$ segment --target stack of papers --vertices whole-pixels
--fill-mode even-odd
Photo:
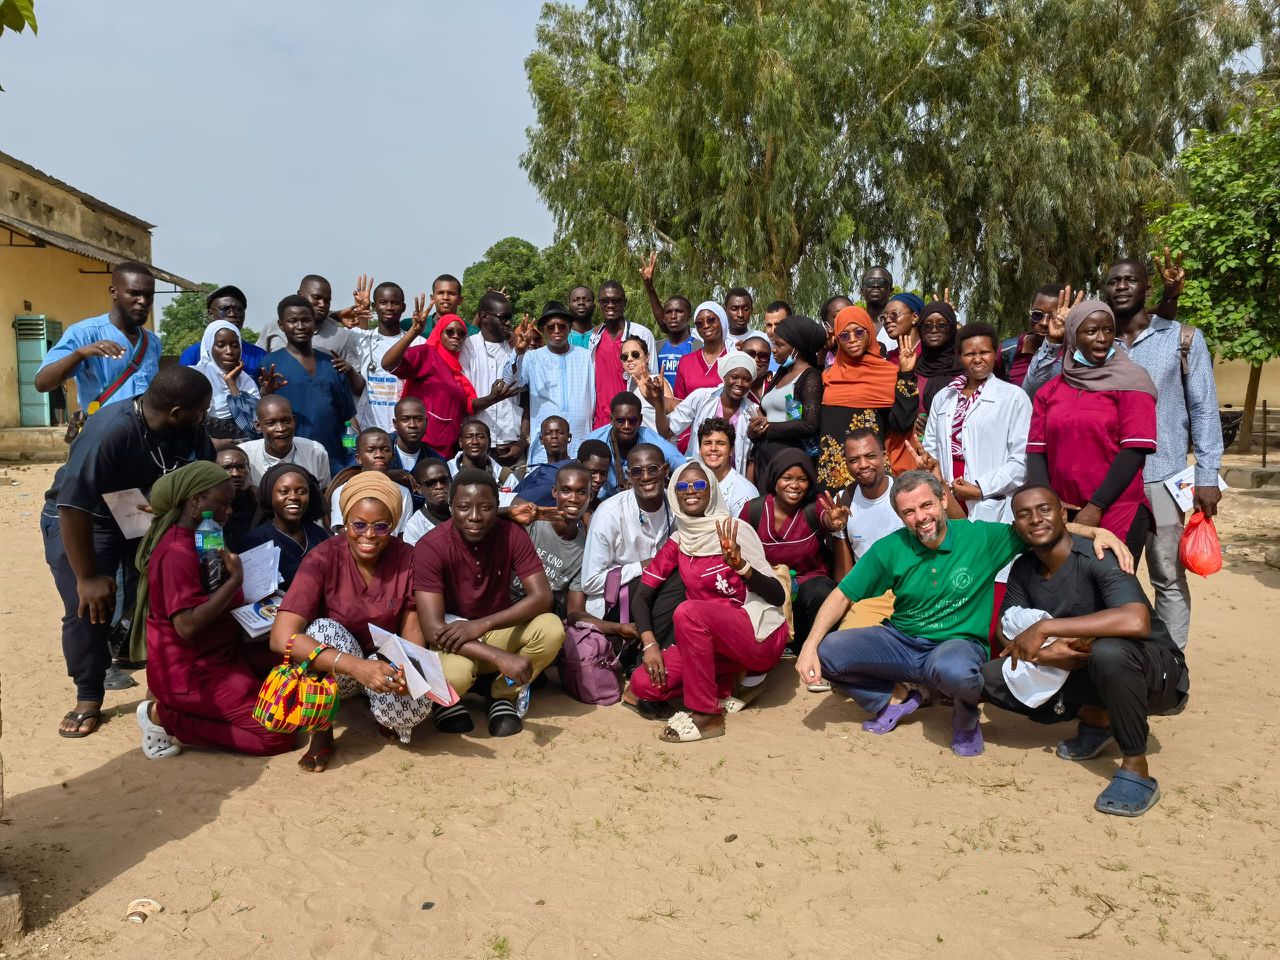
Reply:
[[[278,593],[280,549],[274,542],[268,542],[246,551],[239,555],[243,570],[242,592],[247,603],[231,612],[233,616],[251,638],[257,638],[268,632],[273,624],[279,605],[283,600],[283,594]]]
[[[438,653],[408,642],[397,635],[370,624],[370,634],[378,648],[378,652],[394,665],[404,670],[409,696],[415,699],[425,696],[443,706],[450,706],[458,701],[458,696],[446,680]]]
[[[232,615],[245,631],[250,638],[257,638],[267,633],[271,628],[284,597],[282,593],[275,593],[265,598],[232,610]]]
[[[1194,467],[1189,465],[1186,469],[1164,481],[1166,487],[1174,499],[1179,509],[1185,512],[1192,508],[1194,497]],[[1227,486],[1220,476],[1216,479],[1220,490],[1228,490]]]

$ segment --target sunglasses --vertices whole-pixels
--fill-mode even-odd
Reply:
[[[494,313],[489,313],[490,316],[503,322],[509,322],[513,319],[514,315],[511,311],[507,313],[500,314]]]
[[[664,467],[651,465],[644,467],[637,467],[629,470],[629,475],[634,478],[639,479],[652,479],[661,475]]]
[[[676,491],[680,493],[688,492],[691,489],[696,492],[703,492],[707,490],[709,486],[708,480],[703,479],[692,481],[677,481],[675,487]]]
[[[945,332],[950,328],[950,324],[946,322],[942,322],[940,323],[922,323],[920,326],[920,331],[925,332],[931,331],[938,332]]]
[[[601,304],[608,304],[612,305],[617,304],[625,304],[625,297],[600,297],[597,301]]]
[[[888,288],[892,285],[889,280],[882,278],[868,278],[863,281],[862,286],[865,288]]]
[[[1050,312],[1038,310],[1031,310],[1029,313],[1030,319],[1037,324],[1042,322],[1052,314]]]
[[[839,341],[848,342],[854,339],[861,340],[865,339],[869,336],[868,331],[861,327],[850,327],[842,331],[838,336]]]
[[[450,482],[450,478],[436,478],[422,481],[421,485],[428,488],[439,486],[448,486]]]
[[[545,322],[542,326],[545,331],[553,331],[566,330],[570,327],[567,322],[560,320],[553,320]]]
[[[633,426],[639,424],[640,418],[635,416],[625,417],[617,416],[613,418],[613,423],[618,426]]]
[[[767,351],[743,351],[749,356],[758,361],[767,361],[770,357],[770,353]]]
[[[645,355],[640,351],[635,350],[628,352],[622,352],[620,355],[621,360],[625,362],[642,358]]]
[[[359,520],[353,520],[348,525],[355,532],[357,536],[362,536],[372,532],[374,536],[381,537],[387,536],[391,531],[391,523],[380,521],[371,524],[365,521]]]

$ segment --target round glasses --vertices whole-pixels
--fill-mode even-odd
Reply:
[[[349,525],[352,530],[359,536],[363,536],[370,533],[377,537],[386,537],[391,531],[391,524],[383,521],[376,522],[371,524],[365,521],[359,520],[352,520]]]
[[[676,491],[680,493],[688,492],[691,489],[696,492],[703,492],[707,490],[709,486],[708,480],[703,479],[692,481],[677,481],[675,487]]]
[[[866,339],[869,335],[868,331],[861,327],[856,326],[849,327],[844,330],[838,335],[838,339],[845,342],[855,339],[860,340]]]

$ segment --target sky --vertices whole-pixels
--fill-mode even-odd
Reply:
[[[533,112],[522,62],[532,48],[540,4],[531,0],[383,0],[367,4],[321,0],[222,0],[210,4],[165,0],[36,0],[39,35],[4,33],[0,45],[0,149],[158,227],[153,232],[153,263],[190,280],[240,285],[249,299],[249,326],[260,327],[305,273],[321,273],[333,282],[335,305],[345,305],[360,273],[402,284],[410,301],[440,273],[460,274],[496,240],[514,234],[541,246],[551,242],[554,224],[518,163]]]

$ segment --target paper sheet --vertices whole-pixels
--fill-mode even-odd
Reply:
[[[1173,497],[1180,510],[1187,511],[1192,508],[1194,495],[1194,467],[1189,465],[1186,469],[1164,481],[1165,486]],[[1218,480],[1219,490],[1225,490],[1229,488],[1219,475]]]
[[[144,535],[150,526],[152,514],[138,508],[148,506],[148,502],[138,487],[125,490],[105,493],[101,496],[121,530],[126,540],[136,539]]]
[[[283,594],[275,593],[267,597],[234,609],[230,612],[234,618],[251,638],[257,638],[268,632],[272,627],[280,604],[284,598]]]
[[[243,570],[243,579],[242,590],[245,600],[251,603],[275,593],[279,584],[279,569],[280,549],[274,542],[267,542],[244,552],[239,555]]]
[[[458,696],[447,682],[438,653],[407,642],[397,635],[370,624],[370,633],[378,648],[379,652],[395,665],[404,669],[409,695],[416,699],[424,695],[446,707],[457,702]]]

